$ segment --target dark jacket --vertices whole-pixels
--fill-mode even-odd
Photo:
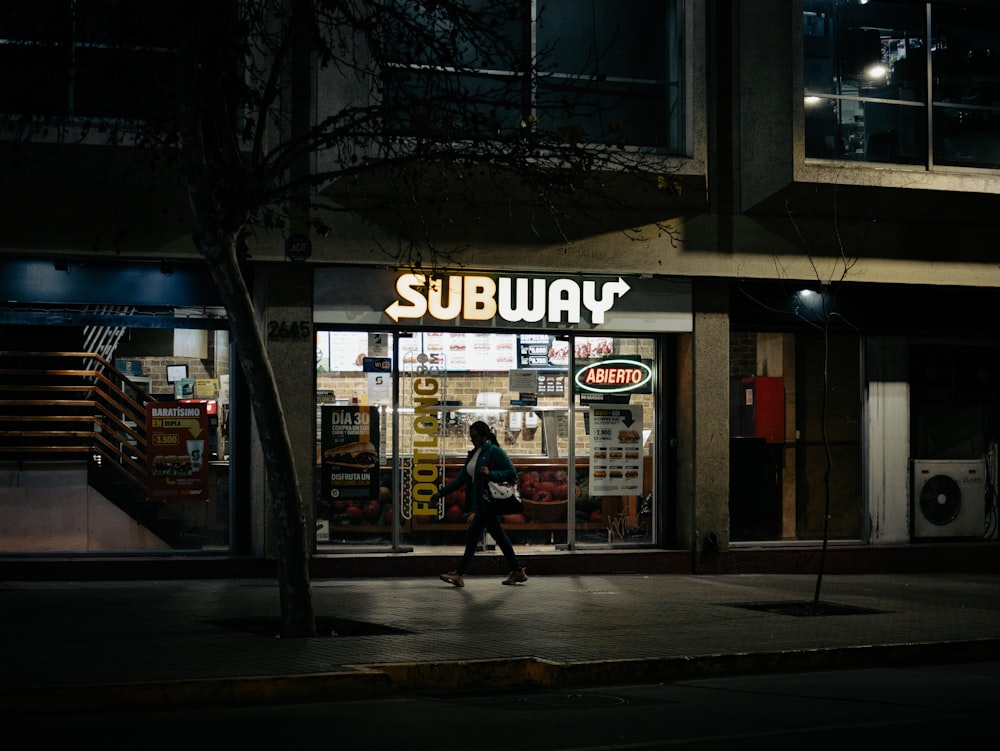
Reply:
[[[466,489],[465,512],[474,512],[478,510],[487,479],[480,472],[481,467],[490,466],[489,480],[517,482],[518,473],[508,455],[502,448],[488,440],[482,444],[482,450],[476,464],[474,477],[469,477],[466,467],[476,449],[469,451],[460,471],[455,478],[440,488],[440,495],[445,496],[456,490],[464,484]]]

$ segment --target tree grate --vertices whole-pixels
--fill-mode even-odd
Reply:
[[[733,603],[729,606],[799,617],[833,616],[840,615],[865,615],[880,614],[886,612],[861,607],[818,601],[788,601],[784,602],[744,603]]]

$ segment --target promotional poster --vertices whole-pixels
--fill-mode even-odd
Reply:
[[[591,406],[589,419],[592,447],[590,466],[590,495],[635,495],[640,493],[643,486],[643,467],[642,456],[643,420],[642,407],[637,404],[619,408],[607,406]]]
[[[147,458],[147,483],[149,498],[165,500],[178,499],[207,498],[207,477],[206,444],[208,436],[208,402],[203,402],[150,404],[146,405],[146,419],[149,435]]]
[[[321,406],[322,497],[328,500],[366,500],[379,498],[380,459],[378,455],[379,437],[378,415],[375,407],[367,405],[335,405],[325,404]]]

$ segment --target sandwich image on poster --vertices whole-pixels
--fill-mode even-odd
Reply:
[[[205,460],[206,438],[208,434],[208,407],[206,402],[176,403],[167,402],[155,403],[146,404],[146,422],[148,433],[148,445],[146,458],[147,472],[147,493],[150,500],[167,500],[209,499],[208,464]]]
[[[341,467],[359,469],[369,469],[378,465],[379,460],[375,445],[369,441],[356,441],[326,449],[323,453],[323,460],[325,465],[336,465]]]

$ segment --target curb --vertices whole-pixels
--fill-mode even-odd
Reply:
[[[373,699],[406,692],[519,688],[554,688],[670,682],[698,678],[822,670],[869,668],[956,662],[1000,660],[1000,638],[944,642],[923,642],[679,657],[561,663],[532,657],[344,666],[344,671],[280,676],[252,676],[86,685],[7,687],[0,690],[0,716],[12,714],[64,713],[96,711],[144,711],[219,708]]]
[[[393,692],[459,689],[534,687],[552,688],[668,682],[695,678],[833,669],[847,669],[990,660],[1000,659],[1000,639],[977,639],[965,641],[890,644],[696,656],[562,663],[535,658],[495,659],[409,663],[391,663],[359,666],[383,672],[390,678]]]

